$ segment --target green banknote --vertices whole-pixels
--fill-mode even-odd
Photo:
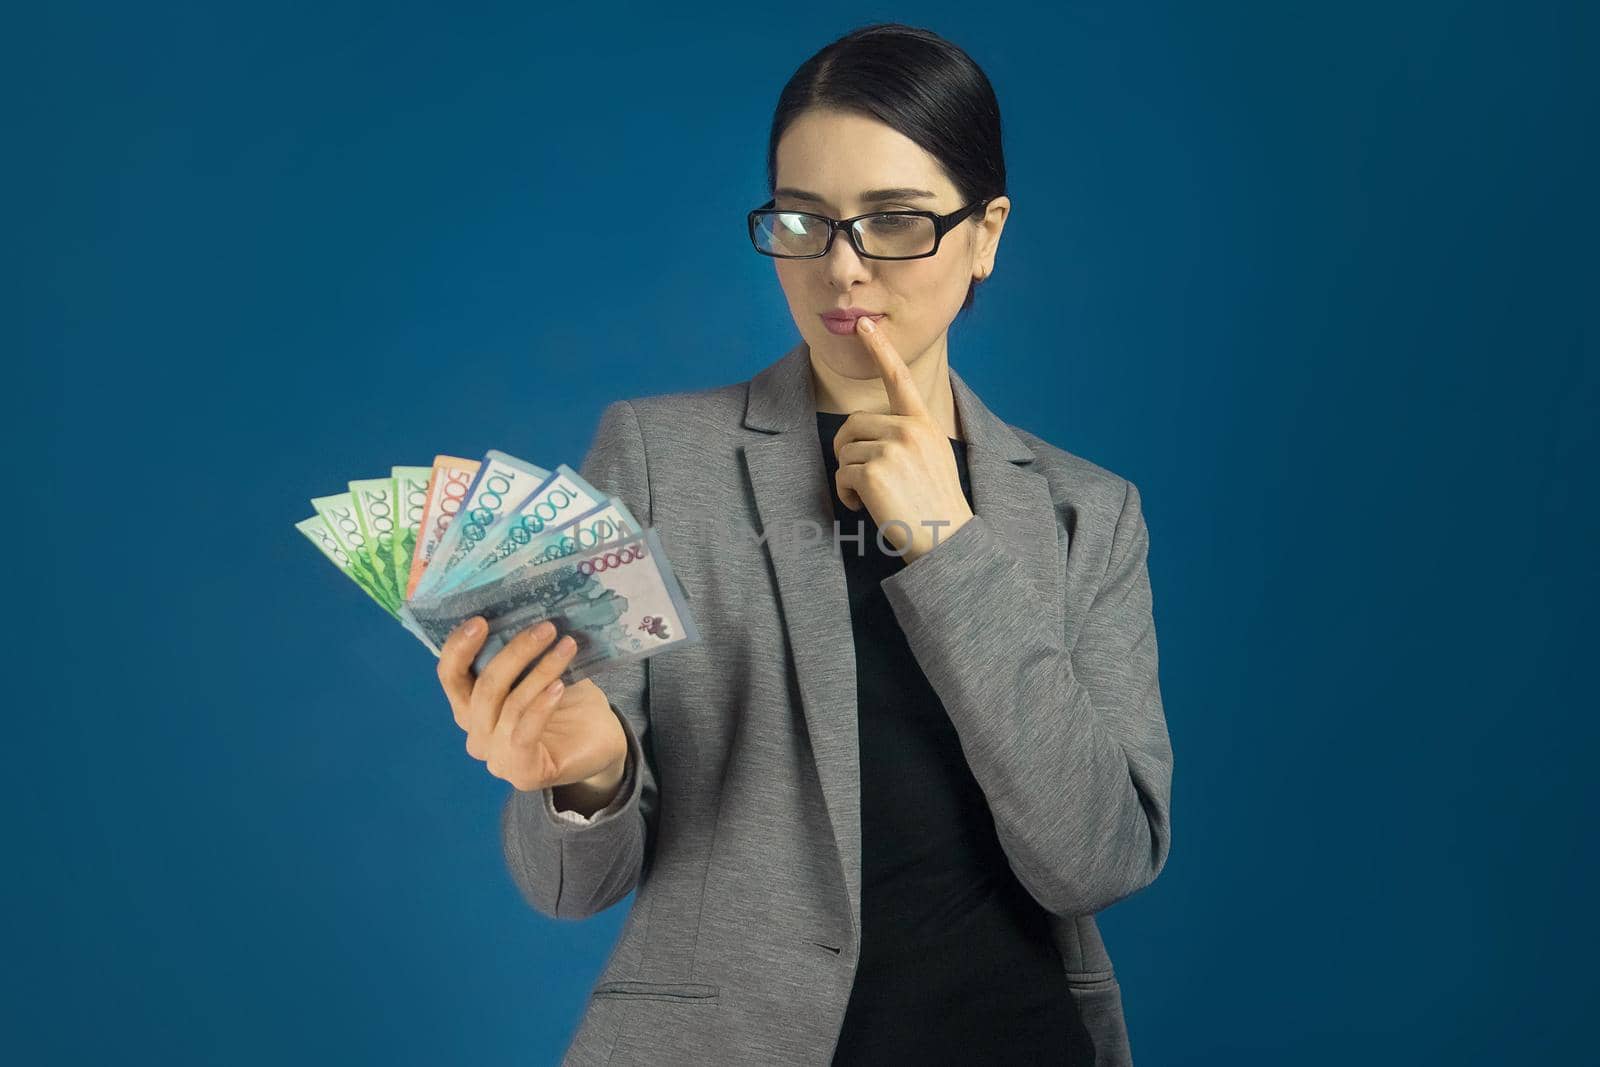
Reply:
[[[374,563],[371,545],[364,531],[352,494],[347,491],[314,498],[310,501],[315,511],[325,522],[351,561],[352,567],[366,579],[372,590],[392,613],[398,609],[399,600]]]
[[[397,605],[404,597],[404,589],[396,569],[394,546],[398,527],[395,501],[396,489],[393,477],[355,480],[348,483],[357,518],[367,546],[372,567],[386,595]]]
[[[390,474],[394,480],[398,523],[393,552],[394,568],[403,600],[418,540],[423,515],[426,509],[432,466],[393,466]]]
[[[295,524],[297,529],[315,544],[341,571],[392,615],[398,618],[398,614],[378,592],[368,576],[353,561],[347,549],[322,516],[318,514],[301,520]]]

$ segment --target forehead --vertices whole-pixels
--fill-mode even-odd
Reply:
[[[954,186],[931,154],[896,130],[875,119],[851,112],[811,109],[801,114],[786,130],[778,145],[775,163],[776,186],[814,192],[824,199],[820,206],[839,211],[876,207],[861,200],[862,194],[870,190],[905,187],[932,191],[942,202],[957,195]],[[932,200],[917,200],[916,207],[932,206]]]

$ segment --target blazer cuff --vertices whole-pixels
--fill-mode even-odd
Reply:
[[[623,776],[618,786],[617,794],[609,804],[588,817],[577,812],[556,810],[553,801],[553,788],[529,791],[511,789],[511,808],[518,821],[530,819],[539,830],[559,836],[596,832],[619,821],[619,817],[633,804],[637,805],[641,787],[638,765],[643,756],[641,743],[628,719],[612,706],[612,710],[617,716],[627,738],[628,748]]]
[[[625,760],[624,773],[620,781],[615,795],[611,802],[591,815],[585,815],[580,812],[555,808],[553,801],[553,786],[539,791],[549,814],[552,818],[577,825],[590,825],[618,812],[625,807],[632,785],[633,760],[631,750]]]
[[[1001,698],[976,679],[951,678],[935,665],[969,662],[975,648],[980,654],[997,642],[1011,649],[1020,647],[1064,649],[1061,634],[1047,632],[1029,578],[985,517],[976,515],[918,559],[879,583],[915,655],[960,733],[970,760],[979,762],[973,769],[984,782],[983,770],[1011,765],[1018,754],[1006,751],[1017,740],[998,728],[993,701]],[[1062,655],[1060,662],[1068,688],[1053,695],[1069,719],[1094,715],[1087,690],[1075,681],[1069,657]],[[983,783],[992,796],[999,783],[992,778]]]
[[[987,519],[975,513],[965,524],[940,540],[926,553],[881,581],[880,585],[902,623],[914,626],[926,621],[946,617],[954,603],[977,594],[994,580],[987,567],[996,562],[1010,564]]]

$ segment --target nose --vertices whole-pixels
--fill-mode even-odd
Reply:
[[[866,261],[857,252],[851,239],[848,228],[840,228],[834,233],[833,244],[824,260],[830,274],[847,273],[851,271],[862,272],[866,270]]]

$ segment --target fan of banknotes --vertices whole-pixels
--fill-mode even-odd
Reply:
[[[479,671],[516,633],[549,618],[558,637],[571,633],[578,646],[561,678],[570,684],[612,664],[648,657],[678,644],[699,641],[699,631],[653,527],[641,528],[624,504],[591,486],[565,463],[550,471],[492,449],[480,461],[437,455],[432,466],[394,466],[388,476],[348,482],[348,491],[311,499],[316,514],[295,525],[345,574],[438,656],[444,640],[464,619],[481,614],[490,629],[473,667]]]

